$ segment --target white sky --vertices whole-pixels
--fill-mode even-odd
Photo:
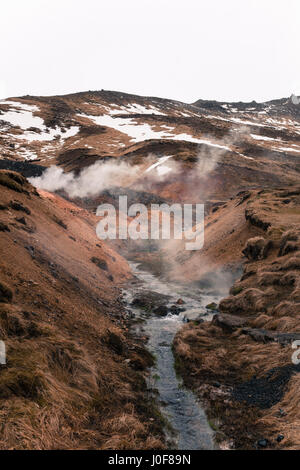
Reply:
[[[192,102],[200,98],[230,101],[261,101],[300,93],[300,0],[295,0],[0,0],[0,98],[29,94],[36,95],[63,94],[78,91],[106,89],[132,93],[178,99],[187,102]]]

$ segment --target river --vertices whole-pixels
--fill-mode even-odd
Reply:
[[[149,337],[147,348],[152,352],[156,359],[155,365],[151,370],[148,382],[149,388],[156,388],[158,392],[157,398],[162,412],[171,426],[172,432],[166,428],[166,437],[171,447],[181,450],[211,450],[216,448],[214,441],[214,433],[209,424],[204,410],[194,394],[182,385],[182,380],[176,375],[172,345],[175,334],[182,327],[184,322],[196,319],[200,315],[205,320],[210,320],[212,316],[205,307],[209,303],[214,302],[218,303],[223,295],[218,296],[214,294],[210,295],[204,293],[198,289],[174,283],[162,281],[150,273],[139,269],[137,263],[131,263],[132,270],[139,282],[134,282],[123,292],[128,306],[135,296],[146,290],[170,296],[169,306],[176,304],[179,298],[183,300],[183,306],[185,310],[178,315],[170,314],[164,317],[160,317],[146,313],[141,309],[130,306],[135,318],[145,321],[136,323],[134,331],[138,334],[145,334]]]

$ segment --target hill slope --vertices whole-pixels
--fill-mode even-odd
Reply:
[[[146,387],[142,370],[152,363],[152,358],[128,335],[126,323],[127,314],[120,300],[120,285],[131,277],[127,262],[111,249],[97,239],[95,231],[96,219],[93,215],[54,195],[37,192],[21,175],[12,172],[0,171],[0,234],[1,256],[0,279],[0,334],[6,345],[7,364],[1,366],[0,407],[1,420],[0,449],[79,449],[150,448],[162,446],[159,419],[145,397]]]
[[[299,176],[300,134],[299,107],[290,98],[262,104],[252,103],[220,103],[200,100],[192,104],[150,97],[143,97],[108,91],[99,91],[52,97],[31,97],[13,98],[0,102],[0,158],[22,161],[38,161],[43,166],[58,164],[66,170],[79,170],[98,161],[119,159],[134,164],[142,161],[146,155],[153,154],[157,157],[170,156],[182,164],[182,173],[192,172],[195,180],[191,188],[184,185],[178,175],[169,174],[169,180],[163,189],[152,188],[163,197],[189,199],[196,188],[203,198],[221,199],[241,189],[256,187],[264,183],[270,186],[295,182]],[[207,182],[201,181],[202,166],[195,165],[200,159],[214,162]]]

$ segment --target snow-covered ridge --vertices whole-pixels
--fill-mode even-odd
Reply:
[[[93,121],[95,124],[111,128],[129,136],[130,140],[136,143],[151,139],[168,139],[184,141],[207,145],[221,149],[231,151],[229,147],[204,139],[196,138],[186,133],[176,134],[175,127],[163,125],[159,126],[165,130],[158,131],[154,130],[148,123],[139,124],[135,119],[129,118],[113,117],[109,115],[96,116],[83,114],[79,114],[79,116]]]

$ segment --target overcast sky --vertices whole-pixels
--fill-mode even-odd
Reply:
[[[34,95],[46,95],[61,94],[87,90],[109,89],[144,95],[158,96],[192,102],[200,98],[230,101],[262,101],[300,93],[300,0],[102,0],[1,0],[0,5],[0,98],[29,94]]]

